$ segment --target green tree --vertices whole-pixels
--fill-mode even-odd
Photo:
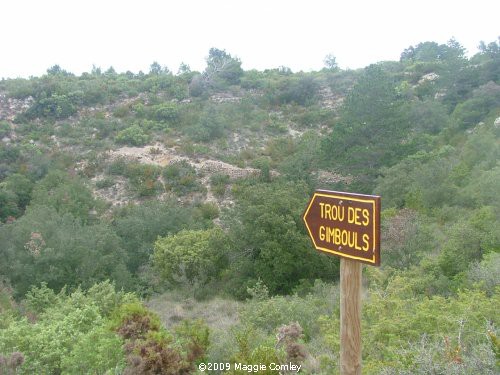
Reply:
[[[224,85],[228,84],[230,85],[240,83],[240,78],[243,74],[243,71],[241,67],[241,61],[238,59],[233,57],[224,50],[222,50],[215,48],[210,48],[208,57],[206,58],[207,66],[203,74],[204,78],[209,85],[217,85],[218,82]]]
[[[4,180],[0,185],[0,189],[8,190],[14,192],[17,197],[17,205],[20,210],[24,210],[29,203],[31,199],[31,195],[34,185],[32,181],[24,175],[17,173],[11,175]]]
[[[42,205],[55,208],[61,215],[68,213],[84,222],[88,222],[92,217],[91,211],[99,207],[99,203],[94,199],[91,192],[78,177],[72,177],[61,171],[55,170],[50,172],[41,180],[35,186],[32,193],[31,205]]]
[[[201,227],[204,223],[200,219],[195,225],[196,212],[192,207],[186,206],[181,207],[177,202],[172,201],[162,202],[153,202],[144,202],[143,204],[126,207],[116,213],[113,222],[113,228],[121,240],[123,249],[127,252],[127,267],[131,272],[136,273],[140,267],[148,262],[150,257],[153,252],[153,245],[157,238],[166,236],[170,234],[175,234],[183,229]]]
[[[30,206],[23,216],[10,225],[0,227],[0,257],[5,260],[0,263],[0,273],[9,279],[16,291],[17,295],[26,293],[30,286],[45,281],[49,287],[59,291],[63,286],[74,287],[81,285],[89,288],[93,283],[107,279],[115,280],[119,287],[132,288],[131,276],[126,267],[127,256],[122,248],[120,239],[110,227],[102,223],[93,225],[82,225],[80,220],[75,218],[70,214],[58,213],[54,208],[43,206]]]
[[[231,220],[230,233],[233,245],[229,254],[230,267],[228,274],[231,279],[230,291],[238,297],[247,297],[247,286],[252,286],[259,279],[268,287],[271,294],[287,294],[303,279],[332,279],[338,276],[338,260],[319,254],[313,250],[301,218],[309,193],[307,186],[302,182],[293,183],[280,181],[269,183],[258,183],[233,189],[238,200]]]
[[[10,217],[16,218],[20,213],[20,211],[17,203],[18,199],[17,195],[13,192],[9,190],[4,189],[0,189],[0,221],[4,221]]]
[[[380,167],[393,165],[404,156],[415,150],[413,139],[408,139],[410,124],[402,106],[403,102],[398,98],[394,79],[377,65],[366,68],[363,75],[348,95],[342,108],[340,121],[336,124],[331,136],[324,142],[323,149],[325,160],[330,166],[343,172],[356,175],[361,191],[371,192],[373,180],[378,174]]]
[[[161,66],[158,62],[154,61],[150,66],[150,74],[153,75],[157,75],[161,74],[163,70]]]
[[[206,230],[183,230],[174,235],[160,238],[155,242],[154,251],[152,258],[154,266],[161,274],[163,278],[173,283],[185,282],[192,283],[196,282],[203,284],[218,276],[219,272],[225,267],[227,247],[228,240],[220,228],[215,228]]]
[[[500,37],[495,41],[491,42],[487,44],[482,41],[478,47],[480,52],[473,57],[471,62],[480,64],[480,76],[482,83],[493,81],[494,82],[499,83],[500,79]]]
[[[323,62],[324,62],[325,68],[329,71],[333,72],[337,72],[339,71],[339,67],[337,61],[336,62],[336,58],[333,54],[330,54],[326,55]]]

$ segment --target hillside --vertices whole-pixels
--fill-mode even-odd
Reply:
[[[498,41],[481,45],[480,52],[469,59],[458,41],[450,40],[446,45],[427,41],[403,50],[400,61],[380,62],[358,70],[342,70],[333,64],[316,73],[293,72],[285,67],[263,71],[244,71],[239,60],[223,50],[211,48],[204,72],[196,72],[183,65],[176,74],[154,62],[148,74],[95,69],[78,77],[56,65],[39,78],[0,80],[0,373],[94,374],[115,373],[196,373],[198,363],[298,364],[303,374],[330,374],[338,371],[338,259],[314,252],[300,217],[314,188],[380,194],[382,198],[382,267],[364,267],[363,371],[368,374],[496,374],[499,369],[498,323],[500,253],[500,46]],[[247,373],[242,370],[224,368],[213,373]]]

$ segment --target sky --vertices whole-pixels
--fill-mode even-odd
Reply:
[[[380,61],[397,60],[404,49],[425,41],[444,43],[453,37],[467,49],[470,56],[476,53],[480,41],[493,42],[500,36],[500,2],[492,0],[461,1],[437,0],[408,1],[404,0],[310,0],[304,1],[286,0],[140,0],[0,0],[0,78],[39,76],[56,64],[77,75],[91,71],[93,66],[106,70],[111,66],[118,72],[147,72],[154,61],[176,73],[181,62],[188,64],[192,70],[204,70],[209,49],[213,47],[222,49],[241,60],[243,69],[263,70],[286,66],[296,72],[322,69],[326,55],[333,54],[342,69],[357,69]]]

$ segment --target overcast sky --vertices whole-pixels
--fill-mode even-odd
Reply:
[[[324,56],[334,54],[341,68],[359,68],[382,60],[398,60],[401,52],[409,46],[426,41],[442,43],[454,37],[473,55],[480,41],[493,42],[500,36],[500,1],[488,0],[463,1],[433,0],[406,1],[374,0],[370,1],[352,0],[347,1],[331,0],[286,1],[278,0],[149,0],[0,0],[0,77],[8,78],[38,76],[55,64],[78,75],[91,70],[93,65],[105,70],[112,65],[117,72],[148,70],[154,60],[176,73],[181,62],[185,62],[194,70],[203,70],[210,47],[223,49],[242,60],[244,69],[264,69],[288,66],[295,72],[322,69]]]

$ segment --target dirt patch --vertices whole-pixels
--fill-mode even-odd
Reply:
[[[166,148],[161,144],[158,143],[154,145],[149,145],[142,147],[123,147],[109,152],[109,157],[113,159],[120,157],[136,161],[141,163],[157,165],[162,167],[182,161],[188,162],[191,166],[195,168],[198,173],[203,175],[222,174],[226,174],[232,179],[245,178],[259,173],[259,170],[254,168],[241,168],[222,161],[202,158],[198,159],[194,159],[178,154],[175,148]]]
[[[32,106],[34,100],[31,96],[24,99],[19,99],[7,97],[6,93],[0,93],[0,120],[6,120],[10,122],[13,122],[16,116],[20,113],[24,112]]]
[[[258,175],[260,170],[253,168],[241,168],[219,160],[204,158],[195,158],[178,154],[175,147],[167,148],[162,144],[156,143],[157,144],[140,147],[123,147],[113,150],[107,152],[106,158],[111,161],[118,158],[122,158],[135,162],[163,167],[184,161],[193,167],[196,171],[197,177],[199,181],[206,189],[206,193],[203,193],[203,197],[196,196],[197,199],[201,199],[206,202],[211,202],[216,204],[220,207],[227,206],[231,206],[234,202],[226,196],[219,197],[215,196],[211,188],[210,180],[211,176],[218,174],[227,175],[231,181],[252,176]],[[139,200],[128,189],[128,184],[126,178],[113,178],[114,185],[94,190],[95,195],[109,202],[115,207]],[[171,196],[171,193],[166,192],[157,196],[156,199],[161,200]],[[106,177],[102,175],[92,179],[96,185]],[[189,200],[189,197],[178,197],[179,200]],[[271,175],[276,176],[277,172],[272,171]]]
[[[317,179],[319,183],[329,184],[334,183],[342,182],[348,185],[352,183],[354,179],[354,177],[350,175],[344,176],[337,173],[332,172],[328,171],[320,170],[313,173],[313,174]]]
[[[109,156],[112,160],[118,157],[134,160],[141,163],[157,165],[162,167],[183,160],[190,160],[186,157],[176,154],[175,149],[167,149],[161,144],[158,143],[154,145],[149,145],[142,147],[123,147],[109,152]]]

